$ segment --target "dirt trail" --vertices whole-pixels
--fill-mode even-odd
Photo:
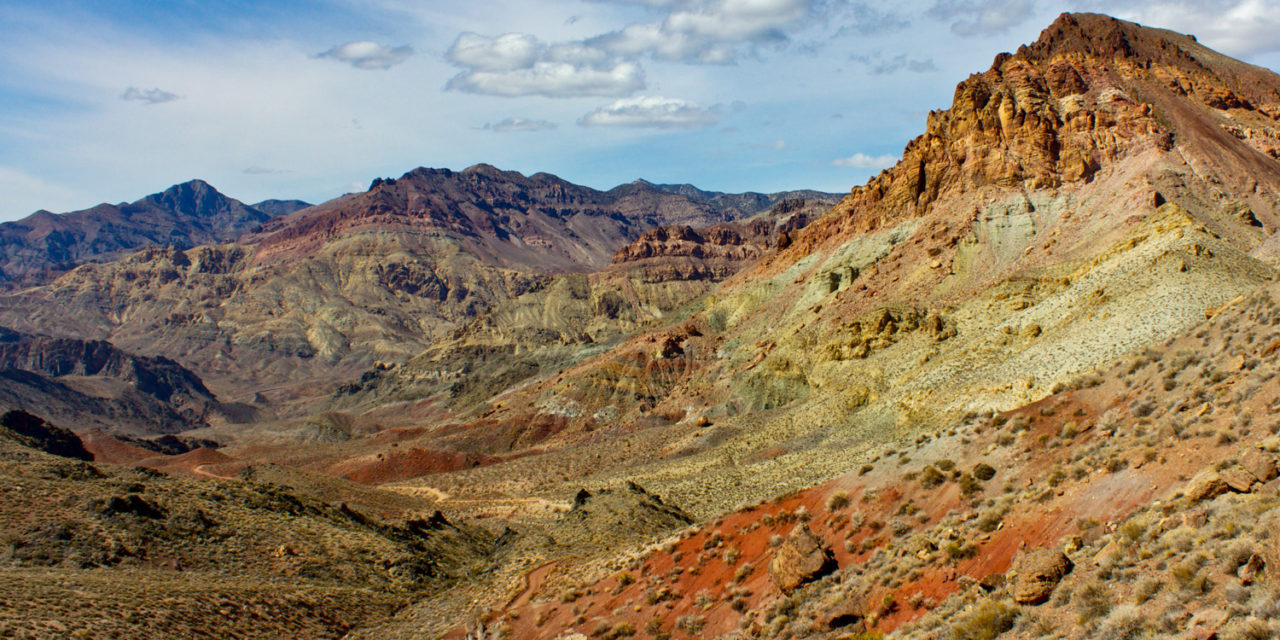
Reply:
[[[514,596],[508,601],[503,610],[508,610],[528,604],[532,598],[541,588],[551,573],[563,559],[558,559],[541,564],[526,573],[523,579],[524,586],[521,591]]]
[[[193,474],[219,479],[230,479],[234,476],[229,476],[216,474],[207,470],[206,467],[212,466],[209,464],[201,464],[192,469]]]
[[[449,493],[433,487],[425,486],[390,486],[384,485],[380,488],[390,491],[416,497],[428,497],[439,503],[448,503],[453,505],[484,506],[510,505],[523,506],[537,506],[552,510],[560,508],[567,508],[567,504],[555,502],[541,497],[474,498],[454,498]]]

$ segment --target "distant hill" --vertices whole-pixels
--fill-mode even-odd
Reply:
[[[39,211],[21,220],[0,224],[0,286],[26,286],[44,283],[82,263],[107,261],[147,246],[171,246],[182,248],[232,241],[270,219],[309,206],[301,201],[268,200],[251,207],[220,193],[205,181],[193,180],[145,197],[133,203],[101,204],[89,209],[62,214]]]
[[[106,254],[44,285],[2,297],[0,321],[21,331],[109,341],[130,352],[171,358],[199,372],[207,382],[246,401],[264,386],[281,399],[294,397],[286,388],[295,386],[306,394],[327,393],[379,362],[404,362],[486,310],[516,298],[559,273],[591,273],[608,267],[615,253],[655,227],[674,225],[701,227],[741,220],[794,200],[795,192],[731,195],[680,187],[678,194],[641,181],[604,192],[574,184],[544,172],[529,176],[480,164],[462,171],[420,168],[393,179],[376,179],[368,190],[273,218],[201,187],[204,199],[182,196],[189,191],[144,199],[142,209],[158,217],[156,202],[189,202],[172,208],[204,222],[241,211],[254,223],[233,227],[248,231],[232,241],[201,231],[216,246],[152,246],[107,262]],[[821,211],[839,199],[831,194],[809,202]],[[270,203],[263,207],[280,213],[303,203]],[[176,214],[165,219],[176,228]]]

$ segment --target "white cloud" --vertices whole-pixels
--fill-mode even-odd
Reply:
[[[951,29],[954,34],[964,37],[982,36],[999,33],[1022,24],[1035,15],[1035,0],[936,0],[927,13],[933,18],[945,21],[951,21]]]
[[[544,120],[537,120],[521,118],[508,118],[496,123],[486,123],[483,129],[501,133],[508,132],[532,132],[556,129],[557,125],[552,122]]]
[[[446,60],[464,70],[447,82],[446,89],[464,92],[509,97],[533,96],[560,97],[611,97],[628,95],[645,87],[643,70],[633,62],[621,61],[601,50],[579,42],[548,45],[528,34],[508,33],[493,38],[464,31],[446,53]]]
[[[178,95],[158,88],[146,89],[145,90],[130,86],[121,94],[120,99],[127,101],[137,101],[144,102],[149,105],[170,102],[180,99]]]
[[[506,71],[531,68],[547,48],[532,35],[517,33],[509,33],[494,37],[488,37],[469,32],[461,33],[445,55],[447,59],[457,65],[476,71]]]
[[[788,42],[790,31],[801,29],[821,19],[829,7],[827,3],[816,0],[709,0],[702,2],[643,2],[648,5],[672,10],[660,21],[633,24],[619,30],[589,39],[587,43],[620,56],[650,56],[656,59],[694,63],[720,64],[733,62],[742,56],[754,53],[760,46]]]
[[[695,103],[683,100],[652,96],[622,99],[588,113],[579,120],[579,124],[585,126],[615,126],[672,129],[692,129],[710,127],[721,119],[719,109],[715,107],[705,108]]]
[[[371,69],[384,70],[403,62],[413,55],[414,51],[410,46],[391,47],[368,41],[353,41],[332,48],[316,55],[317,58],[327,58],[350,64],[358,69]]]
[[[645,86],[643,73],[638,65],[629,62],[619,63],[611,68],[601,70],[596,68],[576,66],[568,63],[538,62],[530,68],[507,71],[489,72],[477,71],[461,73],[450,80],[445,87],[450,90],[507,97],[535,96],[556,97],[608,97],[631,94]]]
[[[899,159],[898,156],[892,155],[871,156],[863,153],[856,153],[851,156],[835,159],[830,163],[834,166],[847,167],[861,169],[882,169],[890,167],[897,163]]]

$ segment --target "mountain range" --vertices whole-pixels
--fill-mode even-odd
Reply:
[[[33,634],[58,627],[92,633],[102,606],[127,612],[110,630],[128,634],[148,619],[176,638],[193,631],[357,638],[724,638],[1269,637],[1278,631],[1275,536],[1280,534],[1280,396],[1273,356],[1280,347],[1280,75],[1209,50],[1192,37],[1093,14],[1063,14],[1036,40],[958,83],[950,108],[932,112],[897,164],[847,193],[725,194],[639,181],[604,191],[479,164],[462,171],[420,168],[319,205],[280,200],[245,206],[197,180],[135,202],[0,225],[0,428],[8,566],[0,570],[0,601],[24,603],[19,613],[0,613],[0,630]]]

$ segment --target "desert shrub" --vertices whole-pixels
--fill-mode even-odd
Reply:
[[[847,491],[839,490],[829,495],[827,502],[828,509],[834,511],[842,509],[846,507],[850,504],[850,497]]]
[[[985,532],[992,532],[999,526],[1004,514],[1003,510],[997,509],[990,509],[982,514],[977,521],[978,528]]]
[[[1120,527],[1120,534],[1131,543],[1136,542],[1141,539],[1146,532],[1146,527],[1142,524],[1134,520],[1129,520]]]
[[[1079,611],[1079,620],[1082,624],[1104,617],[1112,611],[1112,600],[1106,587],[1099,583],[1093,582],[1085,585],[1078,591],[1074,600]]]
[[[1135,590],[1134,599],[1137,604],[1143,604],[1152,598],[1164,588],[1164,582],[1155,578],[1148,578],[1140,583]]]
[[[1178,586],[1187,591],[1195,593],[1202,593],[1208,590],[1210,585],[1207,576],[1202,575],[1199,564],[1194,560],[1187,560],[1173,566],[1170,571],[1171,575]]]
[[[1132,640],[1145,634],[1149,628],[1146,618],[1137,606],[1126,604],[1116,608],[1100,626],[1096,637],[1102,640]]]
[[[684,615],[676,619],[675,628],[679,630],[695,636],[700,634],[706,623],[706,616]]]
[[[986,602],[980,606],[973,612],[951,627],[951,636],[956,640],[993,640],[1013,627],[1020,612],[1018,608],[1002,602]]]
[[[875,467],[871,464],[864,464],[859,471],[859,476],[864,475],[872,471]]]
[[[949,459],[943,459],[936,462],[934,466],[935,466],[942,471],[947,472],[951,471],[956,467],[955,462]]]
[[[921,486],[927,489],[932,489],[944,483],[946,478],[937,468],[930,466],[924,469],[921,473],[920,480]]]
[[[985,463],[980,463],[975,466],[971,474],[980,481],[988,481],[996,475],[996,470],[991,466]]]
[[[723,554],[723,560],[726,565],[733,566],[741,557],[741,552],[735,547],[729,547]]]
[[[1246,619],[1228,624],[1221,636],[1225,640],[1268,640],[1276,637],[1269,624],[1263,620],[1255,619]]]
[[[944,546],[944,550],[952,561],[971,558],[975,556],[978,550],[976,546],[958,541],[951,541]]]

